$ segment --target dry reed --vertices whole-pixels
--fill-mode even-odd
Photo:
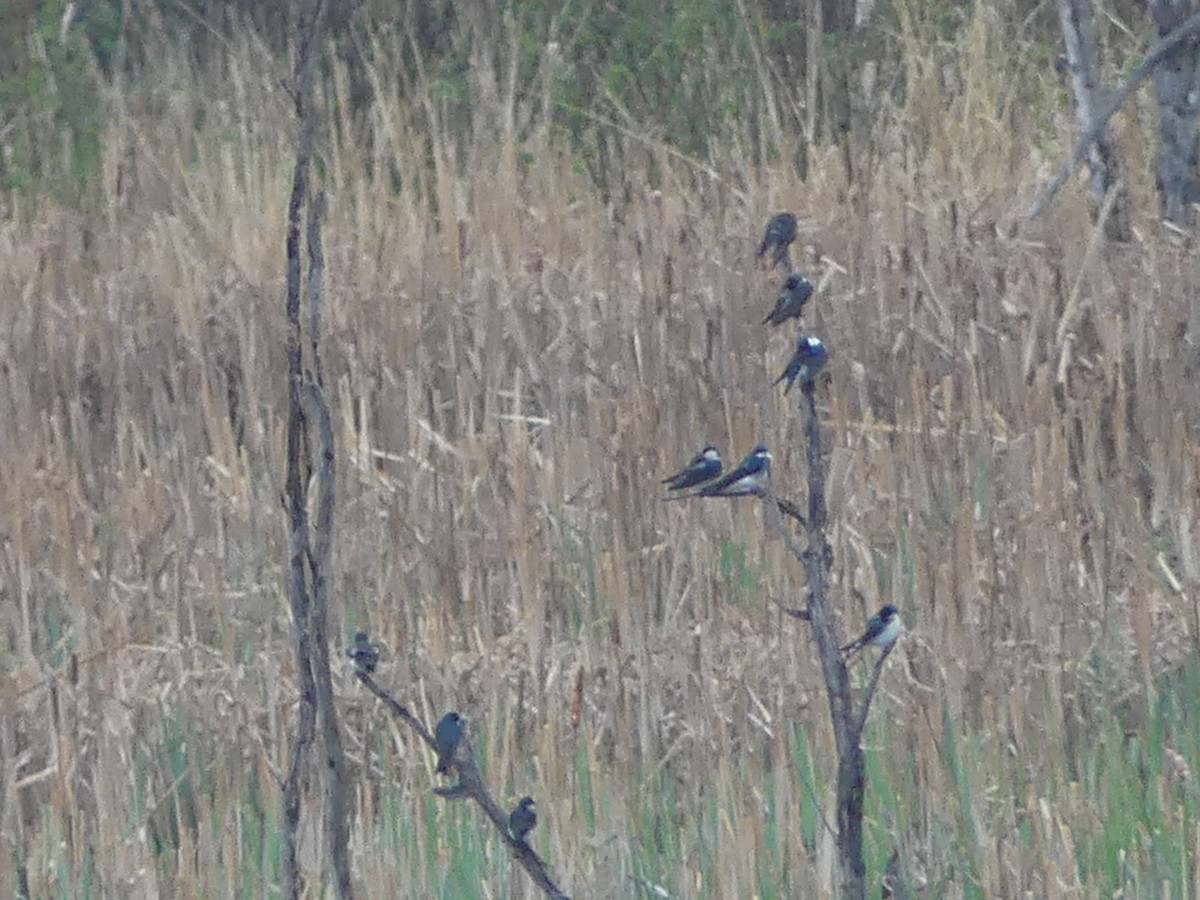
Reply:
[[[342,456],[335,542],[336,632],[365,627],[389,649],[378,676],[431,720],[451,706],[470,714],[489,776],[506,798],[532,792],[542,813],[534,843],[576,895],[719,897],[829,894],[829,731],[805,624],[781,617],[766,597],[801,598],[803,574],[751,502],[660,503],[657,480],[708,439],[735,457],[761,439],[774,449],[778,491],[801,500],[800,417],[770,385],[790,340],[759,328],[775,284],[753,265],[754,241],[767,213],[795,208],[815,296],[809,324],[834,351],[826,402],[836,591],[847,632],[885,598],[901,607],[911,629],[891,662],[870,726],[873,866],[899,846],[938,896],[1091,895],[1107,875],[1079,838],[1099,832],[1121,798],[1082,771],[1096,727],[1116,698],[1139,697],[1182,660],[1195,615],[1198,409],[1189,349],[1198,319],[1194,238],[1163,234],[1145,209],[1134,245],[1096,250],[1082,198],[1068,193],[1040,224],[1019,221],[1052,159],[1035,150],[1044,136],[988,66],[1003,35],[981,11],[951,77],[924,46],[913,45],[906,107],[887,110],[861,160],[870,176],[848,185],[836,154],[814,145],[809,178],[732,158],[741,185],[650,145],[662,183],[628,170],[629,203],[616,219],[548,134],[467,142],[422,128],[438,110],[396,101],[388,50],[375,48],[379,95],[364,121],[341,121],[324,166],[330,200],[326,365]],[[4,617],[0,884],[24,884],[31,895],[225,896],[265,890],[277,875],[277,796],[295,694],[281,581],[282,229],[290,128],[286,101],[262,52],[245,36],[228,46],[220,79],[165,49],[160,84],[137,108],[113,96],[103,209],[87,216],[47,203],[28,224],[0,223],[0,367]],[[347,677],[340,686],[360,805],[354,849],[364,896],[529,895],[470,812],[430,799],[432,761]],[[1147,839],[1133,837],[1124,865],[1156,877]],[[528,114],[496,83],[496,122]],[[329,108],[344,109],[345,72],[333,72]],[[580,721],[571,721],[576,678],[583,684]],[[1068,117],[1053,132],[1068,147]]]

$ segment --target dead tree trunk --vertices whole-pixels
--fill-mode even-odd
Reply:
[[[1168,54],[1154,70],[1152,78],[1160,119],[1157,182],[1162,216],[1179,227],[1189,227],[1192,220],[1190,204],[1200,200],[1200,184],[1197,180],[1198,147],[1200,143],[1200,39],[1194,33]],[[1195,3],[1188,0],[1150,0],[1148,6],[1155,25],[1155,37],[1152,50],[1159,45],[1197,11]]]
[[[858,703],[852,695],[846,656],[842,653],[836,633],[834,611],[830,596],[833,553],[826,534],[828,511],[825,498],[827,467],[816,404],[815,385],[811,382],[802,387],[799,408],[806,416],[809,505],[806,517],[796,504],[769,491],[762,497],[768,509],[768,519],[805,568],[808,579],[807,606],[801,609],[780,608],[792,617],[810,621],[825,684],[838,757],[836,791],[837,817],[836,835],[841,878],[841,897],[861,900],[867,896],[867,875],[864,851],[864,798],[866,786],[865,760],[861,738],[879,679],[892,647],[887,646],[877,660],[868,683]],[[806,533],[808,544],[803,550],[794,543],[781,516],[771,515],[776,508],[781,515],[793,519]],[[898,882],[898,876],[888,876]]]
[[[1107,112],[1109,102],[1100,80],[1099,58],[1096,44],[1090,0],[1058,0],[1058,8],[1075,101],[1077,118],[1081,133],[1091,132],[1096,121]],[[1097,218],[1110,191],[1118,191],[1111,213],[1104,224],[1106,238],[1127,242],[1131,236],[1128,189],[1121,177],[1121,166],[1109,128],[1100,129],[1086,152],[1090,174],[1090,204],[1093,220]]]
[[[325,204],[325,194],[318,191],[309,206],[308,220],[309,288],[309,322],[312,374],[308,376],[308,422],[316,426],[314,470],[317,493],[315,531],[310,545],[309,562],[312,592],[310,615],[312,666],[317,703],[317,719],[325,752],[322,772],[326,838],[334,870],[338,897],[353,897],[349,853],[350,793],[332,682],[328,635],[328,615],[330,604],[328,576],[331,560],[336,460],[331,412],[324,391],[320,345],[321,306],[323,297],[324,256],[321,230]]]
[[[286,290],[288,405],[286,449],[285,503],[288,519],[288,590],[296,652],[297,678],[300,688],[297,728],[283,790],[284,805],[283,897],[296,899],[307,892],[299,861],[299,838],[302,798],[310,792],[313,768],[319,773],[324,803],[324,830],[335,871],[335,885],[339,898],[353,897],[349,858],[349,807],[344,758],[334,702],[327,633],[329,595],[327,578],[331,546],[335,464],[331,418],[323,391],[320,354],[321,288],[324,266],[321,238],[322,195],[309,204],[309,367],[305,367],[301,302],[301,213],[310,192],[309,184],[317,132],[315,101],[316,55],[320,46],[329,5],[325,0],[316,0],[308,27],[298,47],[293,98],[299,126],[286,233]],[[315,472],[318,497],[315,534],[310,531],[308,475]],[[324,750],[323,765],[312,765],[318,725]]]
[[[837,838],[844,896],[850,898],[865,898],[865,862],[862,843],[862,825],[864,774],[863,753],[852,730],[853,710],[848,673],[838,648],[839,642],[834,632],[829,590],[833,554],[826,535],[827,511],[825,492],[827,465],[821,441],[820,424],[816,406],[814,384],[803,386],[800,409],[807,408],[809,509],[807,523],[808,545],[802,558],[808,578],[808,598],[809,614],[825,680],[838,757],[837,790]]]

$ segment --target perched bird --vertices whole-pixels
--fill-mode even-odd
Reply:
[[[711,480],[719,476],[722,468],[722,461],[718,450],[711,444],[705,446],[680,472],[662,481],[669,486],[669,490],[679,490],[695,486]]]
[[[717,480],[703,487],[699,492],[699,496],[742,496],[762,493],[769,479],[771,456],[765,444],[759,444],[746,456],[736,468]]]
[[[777,299],[775,307],[769,315],[763,320],[763,324],[778,326],[790,318],[800,318],[804,306],[813,294],[814,288],[810,280],[802,274],[797,272],[792,272],[787,278]]]
[[[795,351],[784,371],[774,383],[778,384],[786,379],[785,394],[789,392],[795,382],[799,379],[802,385],[811,382],[828,360],[828,351],[820,340],[813,336],[801,334],[798,339]]]
[[[438,723],[435,729],[434,737],[438,759],[435,770],[436,774],[448,774],[464,731],[465,721],[457,712],[452,711],[445,714]]]
[[[524,796],[509,814],[509,831],[511,835],[517,842],[525,844],[527,836],[537,824],[537,816],[535,808],[535,802],[531,796]]]
[[[355,633],[354,642],[346,651],[355,672],[360,673],[374,673],[381,652],[378,645],[369,643],[367,632],[360,630]]]
[[[868,645],[884,648],[890,647],[898,638],[903,628],[903,624],[896,607],[890,604],[886,604],[868,621],[866,629],[863,634],[840,649],[842,653],[852,654]]]
[[[789,247],[797,237],[797,219],[791,212],[781,212],[772,217],[769,221],[757,255],[760,259],[773,250],[772,265],[778,265],[786,260],[790,264]]]

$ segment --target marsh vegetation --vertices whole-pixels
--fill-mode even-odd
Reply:
[[[628,20],[473,12],[390,27],[367,4],[330,45],[320,85],[327,124],[318,174],[327,192],[325,376],[340,454],[331,623],[346,644],[360,627],[386,648],[374,675],[430,722],[452,707],[471,716],[476,753],[506,803],[535,795],[540,823],[529,839],[575,897],[813,897],[834,891],[830,726],[809,631],[767,599],[802,603],[805,575],[751,500],[665,504],[658,481],[709,440],[735,458],[762,440],[771,447],[776,490],[799,499],[804,489],[802,423],[774,380],[792,349],[792,336],[761,327],[780,286],[754,259],[765,220],[785,208],[800,218],[792,258],[817,288],[804,313],[831,351],[820,409],[827,442],[833,597],[848,638],[886,601],[902,609],[908,631],[891,656],[867,729],[867,855],[875,874],[899,851],[910,883],[934,897],[1193,896],[1200,887],[1200,672],[1197,668],[1198,278],[1195,236],[1161,226],[1154,194],[1152,106],[1136,101],[1113,122],[1134,199],[1130,242],[1107,243],[1074,183],[1036,223],[1023,216],[1075,135],[1069,99],[1053,65],[1052,20],[1019,4],[895,4],[857,44],[817,39],[755,5],[693,5],[666,32]],[[95,164],[74,154],[68,114],[11,120],[7,166],[0,236],[0,593],[0,889],[36,897],[269,895],[279,882],[279,795],[296,695],[284,588],[282,282],[291,136],[287,43],[230,14],[201,45],[151,16],[111,64],[91,72]],[[470,808],[432,797],[433,761],[346,672],[336,684],[356,788],[353,850],[358,889],[366,897],[532,896],[528,882]],[[830,66],[867,57],[879,62],[871,92],[856,80],[841,119]],[[1142,45],[1116,27],[1100,35],[1113,68]],[[311,828],[306,859],[320,860],[319,828]],[[13,172],[32,147],[39,166]]]

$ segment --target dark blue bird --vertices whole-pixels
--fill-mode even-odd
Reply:
[[[778,384],[786,379],[785,394],[789,392],[795,382],[799,380],[802,385],[811,382],[828,360],[828,352],[820,340],[815,337],[802,334],[799,338],[793,355],[784,371],[774,383]]]
[[[434,736],[438,760],[435,770],[436,774],[448,774],[453,761],[464,731],[465,720],[455,710],[445,714],[437,724]]]
[[[790,269],[790,259],[789,248],[796,238],[797,234],[797,219],[791,212],[781,212],[772,217],[769,221],[757,255],[760,259],[773,250],[772,264],[777,266],[783,262],[787,262]]]
[[[722,461],[718,450],[712,444],[705,446],[680,472],[662,481],[669,486],[669,490],[679,490],[695,486],[710,481],[720,475],[722,468]]]
[[[525,844],[527,836],[537,824],[537,816],[535,808],[535,802],[531,796],[524,796],[510,813],[508,822],[510,835],[519,843]]]
[[[759,444],[746,456],[736,468],[717,480],[703,487],[699,492],[699,496],[742,496],[763,493],[769,479],[771,456],[765,444]]]
[[[868,622],[865,632],[853,641],[840,648],[842,653],[852,654],[868,645],[884,648],[890,647],[898,638],[903,628],[903,624],[896,607],[891,604],[886,604]]]
[[[791,318],[801,318],[803,307],[813,294],[814,289],[812,284],[808,278],[797,272],[792,272],[785,281],[772,312],[763,320],[763,324],[777,326]]]
[[[370,643],[366,631],[356,631],[354,642],[346,651],[355,672],[370,674],[374,672],[379,658],[380,652],[378,645]]]

